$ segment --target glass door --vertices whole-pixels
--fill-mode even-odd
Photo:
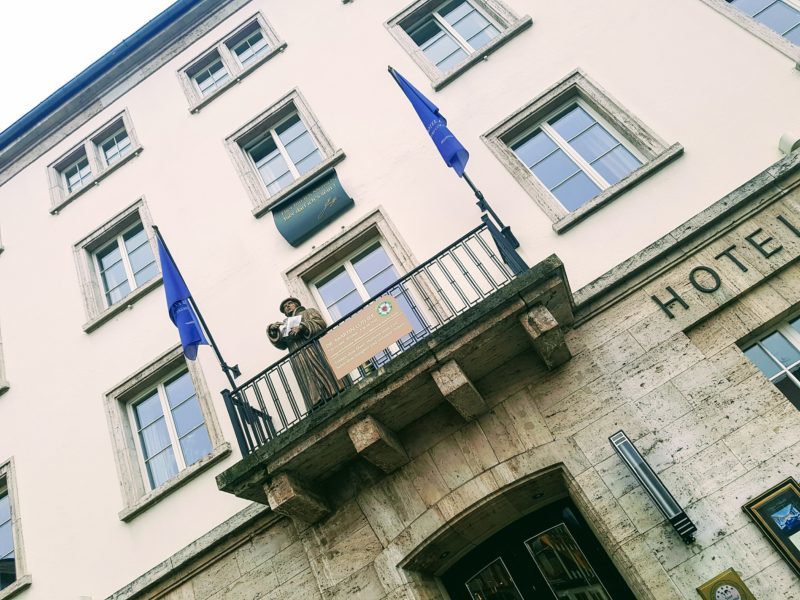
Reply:
[[[453,600],[635,600],[633,595],[571,501],[560,500],[521,519],[497,533],[462,558],[442,576],[442,582]]]

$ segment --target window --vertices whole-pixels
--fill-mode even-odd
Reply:
[[[266,55],[270,48],[270,45],[266,38],[263,30],[257,22],[254,22],[244,28],[242,32],[230,40],[226,44],[237,58],[240,65],[245,66],[262,56]]]
[[[341,150],[335,151],[331,141],[325,134],[298,91],[294,90],[275,104],[227,138],[226,142],[237,169],[247,188],[254,206],[254,215],[260,216],[268,211],[284,197],[304,181],[339,162],[345,156]]]
[[[286,48],[286,43],[280,40],[274,30],[261,14],[257,13],[249,18],[240,26],[202,53],[201,57],[193,60],[179,70],[179,76],[190,104],[190,112],[197,112],[213,99],[248,75],[257,67]]]
[[[292,114],[273,128],[268,129],[247,147],[247,151],[251,157],[269,193],[273,194],[288,186],[322,161],[322,156],[311,136],[298,114]]]
[[[556,198],[567,212],[572,212],[612,185],[624,178],[641,165],[642,161],[618,140],[622,136],[609,134],[609,127],[598,122],[598,118],[579,100],[561,110],[509,144],[517,157]]]
[[[507,41],[532,23],[530,17],[519,18],[499,0],[419,0],[386,23],[388,29],[432,80],[435,89],[440,89],[479,60]]]
[[[223,441],[209,395],[199,365],[194,361],[185,361],[179,345],[138,371],[106,394],[106,411],[112,436],[125,507],[120,514],[121,519],[128,520],[179,487],[209,466],[230,453],[230,446]]]
[[[678,144],[668,145],[610,97],[580,71],[576,71],[481,136],[492,151],[553,222],[554,231],[562,232],[635,185],[681,154],[683,148]]]
[[[8,598],[27,587],[31,584],[31,577],[25,573],[24,558],[22,554],[22,533],[15,488],[14,464],[12,459],[0,465],[0,598]]]
[[[796,407],[800,409],[800,316],[780,326],[775,330],[744,350],[746,356]]]
[[[154,489],[170,479],[180,471],[200,460],[212,451],[211,443],[200,406],[188,371],[183,371],[150,390],[140,399],[130,404],[130,408],[137,433],[138,449],[145,468],[150,489]]]
[[[733,6],[747,15],[795,44],[800,45],[800,8],[792,3],[785,0],[726,0]]]
[[[110,307],[124,298],[134,289],[149,281],[158,274],[153,250],[141,222],[139,222],[117,236],[105,246],[99,249],[94,255],[95,263],[102,286],[106,305]]]
[[[77,197],[99,183],[117,168],[140,153],[142,149],[138,142],[127,112],[123,112],[99,129],[87,137],[48,167],[51,186],[51,213],[56,214]]]
[[[445,72],[462,61],[470,54],[483,47],[499,34],[499,29],[485,16],[469,2],[465,0],[456,0],[445,4],[430,13],[430,17],[407,32],[429,60],[441,71]]]
[[[102,154],[106,164],[110,166],[131,152],[131,142],[128,134],[123,125],[122,126],[117,128],[114,132],[100,141],[99,146],[102,150]]]
[[[76,244],[74,250],[88,321],[83,327],[87,333],[126,309],[161,282],[160,271],[155,258],[155,246],[151,220],[143,200],[139,200]]]
[[[800,0],[701,0],[706,4],[741,27],[797,62],[800,61]]]

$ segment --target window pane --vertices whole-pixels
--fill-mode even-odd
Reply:
[[[173,450],[171,447],[163,452],[146,463],[147,465],[148,476],[152,487],[155,488],[173,477],[178,473],[178,469]]]
[[[474,7],[469,2],[465,1],[460,2],[456,1],[440,8],[439,11],[445,21],[452,25],[474,11]]]
[[[130,286],[126,280],[125,282],[117,287],[110,290],[106,294],[107,303],[110,305],[116,304],[126,297],[130,292]]]
[[[102,280],[105,292],[116,297],[121,293],[127,294],[125,288],[129,289],[126,272],[121,261],[119,261],[102,272]]]
[[[293,163],[296,164],[303,159],[307,157],[317,149],[310,135],[306,130],[302,134],[290,142],[285,147]]]
[[[760,342],[777,360],[785,366],[791,366],[800,359],[800,353],[780,332],[775,332]]]
[[[554,194],[566,209],[571,212],[575,210],[594,197],[600,192],[600,188],[584,173],[580,172],[552,190]]]
[[[0,525],[11,519],[10,512],[10,503],[8,493],[3,493],[5,494],[0,495]]]
[[[168,432],[165,420],[161,418],[145,428],[140,433],[140,438],[144,453],[146,459],[154,456],[171,445],[171,441]]]
[[[560,149],[531,168],[533,172],[549,190],[551,189],[564,181],[572,175],[579,171],[577,165]]]
[[[446,70],[464,59],[468,55],[451,36],[445,32],[441,28],[435,21],[431,20],[410,35],[423,51],[427,58],[442,70]]]
[[[180,442],[185,462],[187,466],[191,465],[210,453],[212,449],[210,439],[206,427],[203,425],[182,438]]]
[[[260,140],[251,146],[248,151],[256,164],[260,163],[264,158],[276,153],[277,153],[277,147],[271,135],[267,134],[264,138]]]
[[[270,194],[274,194],[284,188],[291,184],[294,180],[294,176],[291,172],[287,171],[286,173],[271,183],[267,185],[267,189]]]
[[[576,136],[570,141],[570,145],[588,162],[594,161],[618,145],[618,141],[607,132],[603,127],[598,124],[594,124],[590,128]]]
[[[512,148],[519,158],[526,166],[531,167],[553,152],[557,147],[553,141],[543,132],[539,130],[530,137],[519,142]]]
[[[116,241],[97,252],[96,256],[102,271],[121,261],[121,256],[119,246]]]
[[[551,126],[567,141],[571,140],[580,133],[587,129],[596,122],[584,109],[579,106],[575,106],[554,120],[550,121]]]
[[[283,156],[277,152],[257,166],[261,176],[265,183],[268,187],[274,183],[276,183],[288,174],[290,183],[293,179]],[[285,186],[283,184],[277,189],[280,189]]]
[[[800,45],[800,24],[793,29],[784,36],[790,41],[795,44]]]
[[[137,428],[140,429],[149,425],[164,415],[163,414],[157,391],[153,392],[151,396],[135,405],[134,410],[137,422]]]
[[[243,66],[264,53],[268,48],[267,43],[259,29],[234,47],[234,51]]]
[[[312,169],[322,161],[322,157],[321,153],[317,149],[314,152],[296,164],[296,167],[301,176],[306,173]]]
[[[279,138],[284,145],[285,146],[297,138],[305,132],[306,128],[299,115],[295,114],[278,126],[275,130]]]
[[[129,259],[131,264],[132,270],[136,273],[155,261],[153,255],[150,245],[147,242],[138,248],[129,255]]]
[[[487,44],[499,34],[499,31],[491,25],[488,25],[485,29],[475,35],[467,40],[470,45],[473,49],[478,50]]]
[[[317,289],[324,303],[328,307],[356,289],[355,285],[347,272],[345,271],[344,267],[339,267],[335,272],[324,279],[317,284]]]
[[[418,46],[422,47],[436,37],[440,36],[442,33],[441,27],[433,20],[429,20],[421,26],[409,33],[409,34],[412,39]]]
[[[751,16],[761,11],[776,0],[734,0],[731,5]]]
[[[11,522],[9,521],[0,526],[0,558],[5,556],[13,551],[13,540]]]
[[[334,320],[337,320],[347,314],[348,314],[360,306],[364,302],[358,291],[353,291],[339,301],[328,307],[329,312]]]
[[[753,18],[782,35],[790,30],[800,22],[800,11],[793,8],[782,2],[777,2]]]
[[[621,145],[591,164],[609,184],[613,185],[641,166],[641,162],[629,151]]]
[[[780,366],[773,361],[762,348],[756,345],[744,351],[746,357],[761,370],[765,377],[770,378],[777,374],[780,370]]]
[[[165,389],[169,405],[173,408],[179,405],[189,398],[195,395],[195,390],[189,373],[188,371],[165,384]]]
[[[353,266],[355,270],[362,282],[369,280],[388,266],[392,265],[388,255],[382,246],[378,245],[368,251],[360,257],[356,257],[353,261]]]
[[[773,381],[776,386],[796,408],[800,409],[800,390],[792,379],[785,374]],[[791,373],[796,377],[800,376],[800,369],[796,369]]]
[[[196,397],[192,397],[173,410],[172,411],[173,418],[178,436],[182,437],[204,423],[204,418]]]
[[[473,600],[523,600],[511,576],[502,560],[498,558],[472,578],[465,584]]]
[[[431,59],[441,71],[445,72],[462,62],[467,57],[467,53],[450,38],[448,37],[436,44],[436,48],[431,48],[430,54],[435,54],[443,57],[437,60],[432,58]],[[424,54],[429,55],[427,51]]]
[[[561,523],[555,527],[526,541],[526,545],[531,555],[545,578],[553,589],[581,590],[583,597],[595,600],[612,600],[608,594],[580,548],[577,544],[565,525]]]

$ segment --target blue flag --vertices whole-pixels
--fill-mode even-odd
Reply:
[[[209,345],[196,314],[189,301],[191,295],[181,275],[171,257],[165,248],[160,236],[156,236],[168,309],[169,317],[178,329],[184,355],[188,360],[196,360],[198,345],[202,344]]]
[[[447,127],[447,121],[439,112],[438,108],[401,75],[389,66],[389,71],[411,103],[447,165],[453,168],[459,177],[463,176],[469,156],[468,152]]]

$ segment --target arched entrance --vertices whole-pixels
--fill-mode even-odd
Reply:
[[[499,531],[460,559],[440,577],[452,600],[634,600],[635,598],[570,499],[564,498],[523,517]]]

